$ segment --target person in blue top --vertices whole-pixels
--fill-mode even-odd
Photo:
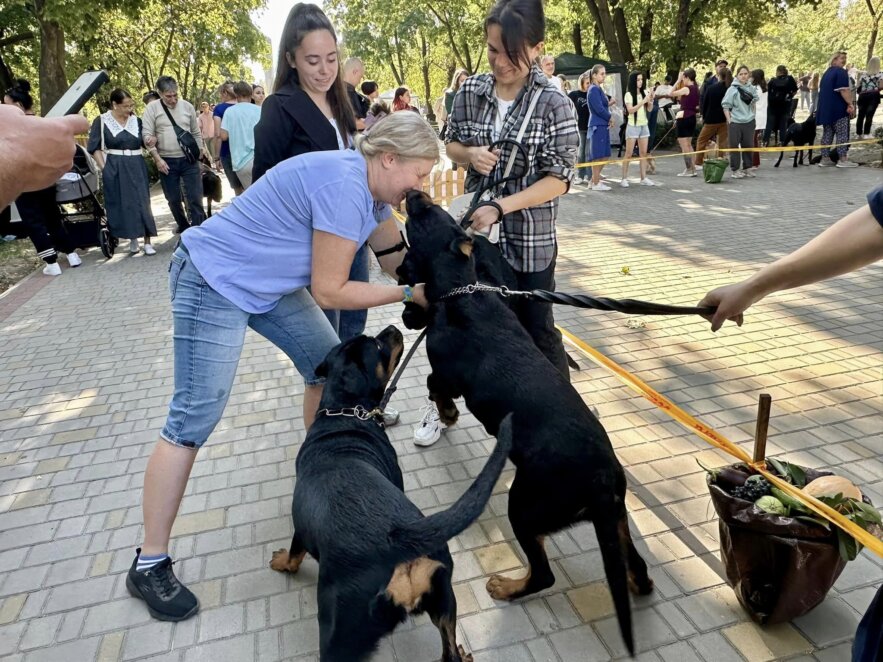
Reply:
[[[836,165],[830,157],[830,148],[825,146],[835,144],[839,145],[836,149],[838,156],[837,167],[854,167],[859,165],[847,160],[848,145],[843,144],[849,142],[850,119],[856,115],[852,88],[848,74],[845,68],[847,55],[844,51],[833,54],[828,68],[824,73],[820,82],[816,122],[823,127],[820,168]]]
[[[370,133],[358,137],[357,149],[311,152],[280,162],[209,221],[184,233],[170,263],[169,283],[174,325],[175,385],[168,416],[145,471],[143,499],[144,539],[126,580],[130,594],[146,601],[152,617],[176,622],[194,615],[199,607],[196,597],[174,577],[168,552],[170,534],[196,454],[220,421],[233,383],[247,328],[251,327],[287,354],[304,380],[303,417],[307,430],[313,422],[324,384],[314,371],[339,340],[321,308],[360,309],[411,301],[427,306],[422,285],[411,287],[353,281],[349,276],[355,253],[366,241],[380,253],[392,248],[380,263],[392,275],[401,261],[400,234],[387,206],[400,204],[408,191],[419,188],[440,156],[435,131],[417,113],[396,113],[376,124]]]
[[[614,102],[609,101],[602,87],[606,78],[606,68],[600,64],[595,64],[591,70],[590,77],[590,84],[587,95],[587,101],[590,114],[588,132],[588,140],[591,146],[590,155],[592,161],[598,161],[609,158],[611,154],[611,149],[609,129],[613,124],[612,114],[609,107]],[[591,189],[598,191],[609,191],[610,187],[601,182],[601,173],[604,165],[592,166]]]

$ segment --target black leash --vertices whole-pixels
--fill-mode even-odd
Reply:
[[[504,297],[517,297],[557,304],[567,305],[575,307],[642,315],[710,315],[716,311],[716,307],[708,306],[701,307],[677,306],[630,299],[619,300],[603,297],[594,297],[586,295],[576,295],[542,290],[520,291],[511,290],[506,287],[497,287],[476,283],[452,289],[440,298],[444,299],[467,295],[471,295],[477,292],[489,292],[496,293]]]
[[[471,217],[476,210],[485,206],[492,206],[498,211],[498,222],[502,220],[502,207],[492,199],[484,201],[481,199],[484,194],[495,189],[499,191],[500,187],[508,182],[520,179],[525,175],[522,171],[497,179],[492,179],[488,176],[482,177],[482,183],[474,193],[469,207],[460,220],[460,227],[466,231],[472,224]],[[510,145],[523,159],[525,164],[529,163],[527,150],[522,144],[512,139],[500,139],[490,144],[487,149],[491,151],[504,145]]]
[[[377,408],[381,412],[385,410],[391,398],[397,389],[397,384],[407,365],[410,361],[426,335],[428,329],[424,328],[399,366],[395,375],[389,384]]]

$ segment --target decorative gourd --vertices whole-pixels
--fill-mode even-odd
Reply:
[[[819,477],[806,485],[803,489],[804,492],[814,497],[834,497],[840,493],[846,498],[851,498],[862,501],[862,494],[857,486],[847,479],[836,475]]]

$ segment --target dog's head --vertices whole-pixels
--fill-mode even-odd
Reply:
[[[376,406],[381,400],[384,390],[401,358],[404,344],[401,332],[394,326],[390,325],[375,337],[360,335],[334,347],[315,371],[315,375],[326,378],[325,387],[322,398],[322,406],[326,408],[363,406],[370,409]]]
[[[472,259],[473,241],[457,224],[449,214],[439,206],[434,204],[429,196],[419,190],[408,193],[406,206],[408,217],[406,228],[410,247],[397,272],[401,284],[425,283],[427,298],[433,302],[455,286],[476,282],[475,263]]]

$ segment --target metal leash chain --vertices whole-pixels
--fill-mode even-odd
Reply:
[[[716,311],[716,307],[710,306],[699,307],[677,306],[631,299],[619,300],[603,297],[594,297],[586,295],[574,295],[543,290],[521,291],[511,290],[505,286],[497,287],[479,283],[454,288],[440,298],[445,299],[482,292],[490,292],[499,294],[504,297],[521,297],[551,303],[583,308],[642,315],[710,315]]]

